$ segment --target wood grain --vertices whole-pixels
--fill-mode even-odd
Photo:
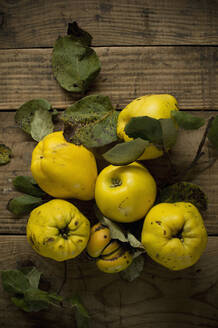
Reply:
[[[68,280],[62,292],[63,296],[68,297],[76,292],[81,296],[91,316],[91,328],[138,328],[145,327],[152,328],[156,327],[165,328],[182,328],[209,327],[218,328],[218,267],[217,263],[218,249],[218,238],[210,236],[207,248],[198,263],[188,269],[178,272],[172,272],[160,266],[147,257],[145,261],[145,269],[139,278],[130,283],[121,279],[118,274],[104,274],[98,270],[95,264],[82,257],[68,261]],[[0,269],[5,270],[19,267],[31,261],[43,274],[44,281],[50,281],[50,291],[57,290],[62,283],[64,263],[57,263],[52,260],[41,257],[34,252],[27,243],[25,236],[0,236],[1,257],[0,262]],[[0,319],[1,327],[20,328],[42,328],[54,326],[61,328],[75,327],[72,310],[52,308],[47,311],[29,314],[22,312],[14,307],[9,297],[0,284]]]
[[[30,170],[31,154],[36,142],[32,141],[31,138],[15,125],[14,120],[14,113],[10,112],[0,112],[0,143],[5,143],[12,149],[13,157],[10,163],[4,166],[0,166],[0,223],[0,234],[25,234],[27,217],[21,218],[17,218],[7,211],[6,207],[8,200],[20,194],[13,189],[12,183],[12,179],[19,175],[31,175]],[[193,180],[195,183],[199,184],[208,196],[209,207],[208,211],[204,214],[205,222],[209,234],[218,234],[218,222],[217,218],[218,208],[217,198],[218,190],[218,167],[216,162],[213,167],[207,170]],[[194,156],[203,133],[204,127],[199,130],[190,132],[190,131],[181,132],[177,142],[172,152],[172,159],[175,164],[179,166],[181,171],[190,163]],[[168,175],[169,166],[166,157],[151,161],[144,161],[144,163],[150,170],[154,177],[158,180]],[[74,202],[79,209],[92,220],[94,216],[93,211],[93,202]],[[204,112],[197,115],[209,118],[215,112]],[[204,160],[208,160],[208,150],[206,146]]]
[[[121,109],[136,97],[151,93],[171,93],[178,99],[180,108],[184,110],[196,110],[197,115],[207,118],[218,113],[210,110],[218,110],[218,64],[218,0],[191,0],[151,0],[87,0],[0,0],[0,143],[4,143],[12,148],[13,156],[11,163],[0,167],[0,270],[18,268],[22,265],[34,264],[43,274],[42,287],[54,291],[60,287],[64,274],[64,264],[37,255],[28,244],[25,236],[27,217],[19,218],[9,213],[6,208],[8,200],[19,194],[12,186],[12,179],[19,175],[30,175],[31,153],[36,143],[15,125],[13,111],[24,102],[34,98],[44,98],[49,100],[55,108],[65,108],[80,97],[68,93],[61,89],[52,74],[51,59],[52,48],[57,37],[66,33],[68,23],[75,20],[93,36],[93,43],[102,63],[102,71],[88,94],[102,93],[109,96],[116,108]],[[218,168],[217,163],[192,181],[199,184],[208,196],[209,209],[204,215],[205,222],[209,235],[208,246],[198,263],[191,268],[178,272],[171,272],[146,257],[145,267],[141,277],[131,283],[121,280],[119,275],[111,275],[100,272],[94,263],[87,260],[85,255],[68,262],[67,269],[68,278],[62,292],[62,296],[69,297],[76,292],[81,296],[91,316],[91,328],[197,328],[218,328],[218,267],[217,263],[218,249]],[[25,313],[15,308],[8,294],[4,292],[0,282],[0,328],[7,328],[76,328],[72,309],[62,309],[54,308],[38,313]],[[200,141],[204,127],[199,130],[181,133],[172,153],[172,160],[183,170],[192,159]],[[157,179],[168,175],[169,164],[165,156],[159,160],[144,162]],[[85,202],[73,201],[90,220],[94,219],[93,202]],[[208,148],[204,147],[205,154],[204,159],[208,160]]]
[[[102,71],[88,94],[99,93],[107,95],[111,98],[113,104],[118,108],[122,108],[135,98],[150,93],[169,93],[174,95],[178,100],[181,109],[218,109],[218,95],[217,91],[218,85],[217,75],[218,67],[218,48],[214,47],[114,47],[110,48],[97,48],[97,52],[102,63]],[[51,66],[51,49],[28,49],[24,50],[0,50],[0,70],[1,74],[0,83],[0,109],[16,109],[24,102],[34,98],[44,98],[51,102],[55,108],[64,108],[71,104],[79,97],[66,92],[58,85],[53,76]]]
[[[68,23],[75,20],[94,37],[93,44],[98,46],[115,45],[149,45],[202,44],[213,45],[218,44],[218,0],[202,1],[195,0],[191,1],[183,0],[178,1],[170,0],[163,1],[159,0],[146,1],[140,0],[129,1],[121,0],[118,2],[114,0],[64,0],[55,0],[51,1],[47,0],[16,0],[10,1],[2,0],[0,4],[0,48],[52,47],[56,38],[66,33]]]

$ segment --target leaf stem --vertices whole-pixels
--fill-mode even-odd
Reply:
[[[188,170],[194,166],[195,166],[197,162],[201,157],[201,156],[205,154],[202,151],[202,149],[205,143],[208,132],[214,119],[214,117],[211,117],[208,121],[206,128],[201,141],[198,148],[197,152],[193,160],[186,170]]]
[[[60,294],[67,280],[67,261],[64,261],[64,277],[61,285],[57,292],[58,296]]]
[[[190,170],[196,165],[199,160],[204,154],[204,153],[202,150],[205,143],[208,132],[214,119],[214,117],[211,117],[208,121],[207,125],[202,138],[198,147],[197,152],[193,160],[192,161],[185,170],[176,176],[176,181],[178,181],[185,178]]]
[[[176,175],[176,169],[170,159],[169,154],[166,155],[168,155],[167,157],[170,164],[172,173],[164,183],[160,186],[161,188],[165,187],[170,184],[171,184],[184,180],[187,176],[191,169],[193,169],[194,166],[196,166],[199,160],[204,154],[204,152],[202,150],[205,143],[208,132],[214,119],[214,117],[211,117],[208,121],[203,135],[199,145],[195,156],[190,164],[181,172],[178,172]],[[216,160],[211,162],[210,162],[208,166],[201,171],[203,171],[210,167],[214,164]]]

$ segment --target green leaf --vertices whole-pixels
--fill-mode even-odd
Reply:
[[[31,134],[31,123],[33,119],[34,115],[35,112],[39,110],[46,111],[52,110],[51,109],[51,105],[47,100],[43,99],[34,99],[25,103],[16,111],[15,120],[16,122],[26,133]]]
[[[28,307],[31,312],[37,312],[43,309],[47,309],[48,308],[50,303],[48,295],[48,293],[44,291],[40,290],[36,288],[30,288],[26,290],[24,294],[24,300]]]
[[[59,111],[57,109],[53,108],[51,112],[52,117],[57,117],[55,116],[59,115]]]
[[[17,270],[8,270],[4,271],[1,271],[1,275],[2,283],[4,290],[12,294],[23,294],[30,286],[30,284],[28,279],[21,271]]]
[[[36,267],[32,267],[32,269],[31,269],[27,272],[26,276],[29,281],[31,287],[34,288],[38,288],[40,280],[41,275],[42,273],[37,270]]]
[[[0,144],[0,165],[4,165],[10,162],[11,161],[12,153],[11,149],[5,145],[4,144]]]
[[[68,25],[68,29],[67,34],[71,36],[71,38],[82,43],[86,46],[91,46],[92,38],[92,37],[89,33],[84,30],[83,30],[78,26],[77,22],[74,21],[73,23],[69,23]]]
[[[54,125],[52,121],[52,114],[49,112],[42,109],[39,109],[34,112],[32,121],[31,122],[31,135],[33,139],[39,142],[41,140],[46,136],[51,133],[52,133],[54,129]]]
[[[25,311],[26,312],[37,312],[41,310],[48,309],[49,305],[51,304],[56,305],[56,303],[62,301],[62,297],[57,296],[54,294],[49,294],[46,292],[36,288],[30,288],[25,291],[23,296],[21,296],[11,297],[11,301],[19,308]]]
[[[76,308],[80,314],[84,317],[88,318],[90,317],[87,310],[84,305],[80,297],[78,296],[80,295],[75,295],[73,296],[69,299],[68,300],[70,303],[72,307],[76,307]]]
[[[201,210],[203,211],[207,210],[208,205],[207,202],[207,198],[205,194],[198,185],[192,183],[186,182],[179,182],[177,183],[167,187],[162,190],[161,191],[158,197],[158,203],[164,203],[162,202],[168,203],[181,202],[179,201],[189,202],[196,206],[201,212]]]
[[[43,309],[47,309],[50,304],[56,305],[61,302],[63,298],[55,293],[50,294],[42,290],[38,289],[41,273],[34,267],[24,267],[20,270],[9,270],[1,272],[2,283],[4,290],[11,294],[15,295],[10,299],[18,308],[23,310],[27,312],[37,312]]]
[[[180,128],[187,130],[197,129],[204,125],[205,123],[205,122],[204,118],[202,118],[192,115],[192,114],[180,111],[172,111],[171,113],[171,117],[173,118]]]
[[[160,119],[159,121],[161,125],[163,142],[164,149],[166,152],[175,145],[178,133],[178,131],[172,119]]]
[[[52,66],[54,75],[61,86],[68,91],[73,92],[83,92],[88,89],[90,85],[94,80],[100,72],[101,66],[100,61],[95,51],[90,47],[91,41],[91,36],[86,32],[79,28],[75,21],[73,24],[69,25],[68,30],[68,35],[64,37],[59,37],[55,43],[52,56]]]
[[[12,303],[20,309],[26,312],[30,312],[32,311],[28,304],[25,301],[23,296],[21,297],[11,297],[11,299]]]
[[[69,299],[68,300],[73,308],[75,308],[75,316],[77,327],[78,328],[88,328],[89,326],[89,321],[90,317],[87,310],[84,305],[81,299],[78,295],[75,295]]]
[[[56,305],[57,307],[57,303],[60,303],[63,299],[59,296],[55,294],[49,294],[46,292],[36,288],[29,288],[29,289],[25,291],[23,296],[16,297],[12,297],[11,300],[17,307],[27,312],[37,312],[46,309],[48,309],[49,305]]]
[[[64,136],[67,141],[74,143],[79,145],[82,144],[88,148],[98,147],[106,145],[117,140],[116,128],[119,112],[115,111],[113,108],[109,98],[105,96],[99,95],[92,95],[83,98],[75,103],[64,111],[60,118],[65,122]]]
[[[44,203],[42,199],[38,197],[34,197],[29,195],[24,195],[12,199],[8,201],[7,209],[11,212],[16,215],[24,215],[29,213],[36,207]]]
[[[125,127],[125,131],[128,136],[134,138],[138,137],[149,141],[154,144],[159,148],[163,148],[166,152],[175,144],[177,137],[177,130],[175,124],[172,119],[156,119],[146,116],[142,116],[140,117],[133,117]]]
[[[138,278],[141,274],[143,270],[144,266],[144,256],[141,255],[136,258],[135,258],[129,267],[125,270],[120,272],[120,274],[121,278],[130,282]]]
[[[88,328],[90,327],[89,323],[89,319],[86,317],[82,316],[80,312],[78,311],[75,312],[76,326],[78,328]]]
[[[33,178],[28,176],[18,176],[13,179],[13,184],[15,188],[19,191],[33,196],[40,197],[41,197],[47,194],[39,188],[39,187]]]
[[[130,137],[134,138],[138,138],[138,137],[151,142],[161,147],[163,143],[162,140],[162,131],[160,121],[156,119],[146,116],[142,116],[140,117],[133,117],[128,123],[125,128],[125,133]]]
[[[51,301],[53,305],[53,302],[57,303],[58,301],[59,303],[63,301],[63,298],[55,293],[49,293],[48,296],[50,303]]]
[[[115,145],[115,146],[105,153],[103,154],[103,158],[110,163],[114,165],[126,165],[131,163],[138,159],[144,152],[146,148],[149,144],[149,142],[140,138],[139,138],[134,139],[134,140]]]
[[[74,119],[74,114],[78,113],[82,115],[82,114],[86,114],[88,113],[90,114],[97,113],[101,114],[106,112],[106,113],[114,110],[111,102],[109,97],[108,96],[98,95],[91,95],[82,98],[66,109],[62,114],[60,118],[65,121],[70,121],[73,117]]]
[[[208,138],[213,148],[218,149],[218,115],[217,115],[212,122],[210,127],[208,131]]]

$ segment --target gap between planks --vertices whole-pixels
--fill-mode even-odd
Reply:
[[[144,44],[124,45],[120,44],[100,45],[92,44],[91,47],[96,49],[105,48],[136,48],[134,47],[143,48],[147,48],[166,47],[164,48],[173,47],[197,47],[202,48],[209,47],[207,48],[214,47],[218,47],[218,44],[211,44],[213,45],[207,44],[199,44],[195,43],[197,44],[156,44],[154,45]],[[52,50],[53,48],[53,46],[35,46],[37,47],[31,46],[33,47],[22,47],[0,48],[0,52],[2,50],[10,51],[11,49],[12,51],[17,50],[26,50],[45,49]]]
[[[0,6],[0,41],[1,47],[9,48],[14,47],[18,48],[27,47],[51,46],[58,36],[66,34],[68,23],[76,20],[80,27],[88,31],[93,37],[93,44],[100,45],[107,43],[107,47],[113,44],[120,45],[128,45],[147,44],[151,45],[166,44],[217,44],[218,40],[218,7],[216,1],[203,1],[167,0],[163,1],[157,0],[148,1],[140,0],[129,1],[123,0],[118,1],[114,0],[107,1],[101,0],[67,0],[63,1],[59,0],[55,0],[51,1],[47,0],[29,1],[22,0],[14,1],[1,1]]]
[[[96,50],[102,63],[102,71],[94,83],[91,90],[86,94],[104,94],[109,96],[115,108],[123,108],[132,100],[145,94],[158,93],[168,93],[174,95],[177,99],[181,109],[186,110],[189,108],[193,110],[199,110],[218,109],[218,94],[216,91],[218,87],[218,81],[216,77],[218,70],[218,47],[154,47],[127,47],[117,47],[97,48]],[[18,108],[24,102],[34,98],[46,98],[55,108],[63,108],[71,104],[81,96],[79,95],[73,95],[67,92],[60,87],[53,76],[51,64],[51,49],[38,49],[18,50],[0,50],[0,70],[2,74],[0,81],[0,109]]]

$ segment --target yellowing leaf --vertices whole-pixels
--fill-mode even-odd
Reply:
[[[33,139],[39,142],[41,140],[47,135],[53,132],[54,126],[52,120],[52,114],[47,111],[40,109],[36,111],[35,110],[31,124],[31,135]]]
[[[34,99],[27,102],[26,102],[16,111],[15,118],[16,123],[23,129],[26,133],[31,134],[31,122],[32,122],[35,111],[41,110],[46,111],[52,110],[51,109],[51,105],[47,100],[43,99]]]

